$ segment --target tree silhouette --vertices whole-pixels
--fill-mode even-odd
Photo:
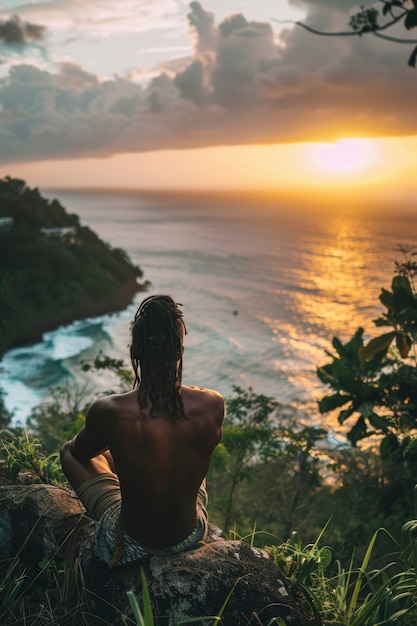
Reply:
[[[378,5],[382,5],[382,12],[373,6],[367,8],[363,7],[350,18],[349,25],[352,30],[337,32],[327,32],[316,29],[300,21],[290,22],[312,33],[321,36],[360,36],[370,34],[378,38],[388,41],[400,44],[414,44],[415,46],[408,60],[408,65],[415,68],[417,60],[417,40],[393,36],[386,33],[396,25],[402,22],[406,30],[410,30],[417,27],[417,0],[378,0]],[[282,23],[284,21],[273,20]]]

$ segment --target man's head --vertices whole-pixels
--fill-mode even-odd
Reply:
[[[134,388],[139,387],[139,406],[144,408],[150,405],[152,415],[159,414],[168,415],[175,419],[183,415],[183,409],[180,395],[182,372],[183,337],[186,332],[182,312],[172,298],[166,295],[157,295],[146,298],[137,310],[134,320],[131,326],[132,338],[130,353],[132,365],[135,375]]]

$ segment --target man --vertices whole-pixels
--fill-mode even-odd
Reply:
[[[133,390],[127,393],[107,396],[94,402],[87,414],[85,425],[74,439],[64,444],[61,450],[61,461],[64,472],[90,516],[98,522],[96,545],[98,555],[111,566],[133,564],[149,559],[153,554],[171,554],[192,549],[205,538],[207,530],[207,495],[205,489],[205,479],[214,449],[220,440],[224,411],[224,398],[215,391],[181,385],[183,341],[186,332],[182,312],[170,296],[159,295],[146,298],[137,310],[132,326],[131,361],[135,376]]]

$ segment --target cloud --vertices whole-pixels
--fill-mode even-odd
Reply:
[[[0,18],[0,65],[6,68],[12,65],[24,55],[31,54],[35,51],[40,54],[41,58],[46,58],[46,51],[43,45],[38,43],[45,39],[46,29],[43,25],[23,21],[17,14],[3,20]]]
[[[187,16],[192,33],[195,35],[196,43],[196,51],[200,53],[208,51],[212,51],[216,49],[217,29],[214,20],[214,14],[205,10],[199,2],[194,1],[189,4],[191,11]]]
[[[178,12],[178,6],[176,0],[121,0],[101,0],[97,2],[87,2],[83,0],[54,0],[50,2],[41,2],[35,1],[25,4],[19,5],[18,10],[19,14],[29,20],[40,21],[53,32],[64,31],[71,31],[74,36],[82,37],[88,34],[107,36],[111,33],[115,34],[136,33],[156,29],[166,29],[178,26],[179,19]],[[7,13],[4,8],[0,13]]]
[[[39,41],[43,39],[46,28],[44,26],[27,22],[23,22],[18,15],[14,15],[10,18],[5,20],[0,20],[0,41],[2,41],[6,44],[23,44],[29,41]]]
[[[188,18],[195,44],[195,56],[140,85],[129,79],[115,78],[103,81],[74,63],[63,63],[55,73],[27,65],[15,65],[0,83],[0,161],[4,163],[59,158],[106,157],[116,153],[246,143],[270,143],[336,139],[346,136],[380,136],[417,134],[417,122],[414,103],[417,97],[417,76],[407,65],[403,47],[367,37],[318,37],[300,28],[288,28],[277,38],[270,23],[247,20],[242,14],[234,14],[216,25],[212,15],[197,2],[192,2]],[[307,8],[306,24],[326,30],[343,27],[348,21],[353,2],[343,1],[335,9],[333,0],[311,0],[294,3]],[[109,5],[103,0],[101,8]]]

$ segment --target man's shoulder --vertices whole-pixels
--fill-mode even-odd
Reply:
[[[203,388],[196,386],[182,386],[182,393],[188,394],[195,397],[200,397],[203,399],[211,400],[218,403],[224,403],[224,399],[222,395],[217,391],[211,389]]]
[[[130,404],[136,396],[135,392],[128,392],[123,394],[112,394],[101,397],[94,401],[90,407],[87,416],[92,420],[99,418],[110,417],[116,415],[120,412],[121,408]]]
[[[183,398],[185,409],[190,408],[204,413],[208,411],[210,413],[221,419],[223,418],[225,405],[223,396],[218,392],[214,390],[195,386],[183,386],[182,389]]]

